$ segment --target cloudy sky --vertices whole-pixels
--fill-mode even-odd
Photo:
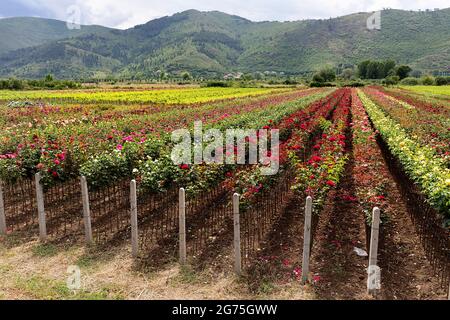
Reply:
[[[73,17],[75,7],[79,10],[82,24],[98,24],[111,27],[126,28],[141,24],[153,19],[189,9],[196,9],[204,11],[217,10],[247,18],[254,21],[272,20],[285,21],[298,20],[312,18],[328,18],[361,11],[375,11],[383,8],[410,9],[416,10],[421,9],[445,8],[450,6],[449,0],[1,0],[0,9],[0,17],[27,16],[33,16],[58,19],[66,21]]]

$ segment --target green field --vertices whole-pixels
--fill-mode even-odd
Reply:
[[[402,86],[403,89],[406,89],[414,92],[423,93],[429,93],[435,95],[446,95],[450,96],[450,86]]]

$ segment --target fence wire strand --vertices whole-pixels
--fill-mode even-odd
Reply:
[[[252,263],[260,248],[260,245],[271,230],[275,222],[280,216],[282,212],[284,203],[289,195],[290,188],[293,177],[293,174],[290,170],[285,172],[281,178],[274,187],[257,195],[253,205],[241,213],[240,217],[241,231],[241,242],[242,264],[244,268],[248,268]]]
[[[113,185],[94,190],[89,193],[92,229],[93,237],[98,244],[104,243],[112,240],[122,235],[124,238],[128,236],[127,232],[130,228],[130,180],[125,179]]]
[[[58,238],[79,235],[83,220],[83,212],[80,181],[79,179],[74,179],[63,183],[59,183],[45,190],[44,191],[44,201],[47,225],[47,232],[50,237]]]
[[[3,194],[7,229],[11,232],[30,228],[37,225],[37,208],[35,182],[34,179],[24,178],[11,183],[3,183]]]

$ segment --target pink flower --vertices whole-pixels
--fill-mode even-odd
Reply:
[[[60,165],[60,161],[57,159],[56,159],[53,161],[55,165]]]
[[[119,145],[117,145],[116,149],[120,151],[124,148],[123,147],[120,143]]]

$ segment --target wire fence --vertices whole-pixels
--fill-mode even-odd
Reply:
[[[148,193],[139,188],[137,193],[138,228],[139,234],[138,238],[140,256],[144,256],[161,241],[175,234],[178,229],[178,188],[174,186],[165,192],[157,193]]]
[[[81,188],[79,179],[74,179],[62,183],[58,183],[44,191],[44,199],[46,218],[47,233],[49,237],[57,238],[73,236],[79,235],[83,221]]]
[[[227,221],[232,221],[231,192],[225,188],[223,184],[221,183],[209,191],[193,196],[187,198],[186,209],[186,224],[188,227],[186,236],[187,244],[187,250],[191,256],[195,257],[203,251],[209,242],[213,241],[219,234],[225,226]]]
[[[98,244],[105,243],[121,237],[124,238],[129,237],[130,223],[130,182],[127,178],[112,185],[91,191],[89,192],[90,204],[90,208],[92,231],[94,241]]]
[[[251,207],[242,212],[240,216],[241,234],[241,244],[242,264],[244,268],[250,266],[260,248],[260,245],[267,235],[272,229],[273,224],[279,217],[282,212],[284,204],[289,194],[290,188],[294,175],[292,171],[288,170],[282,176],[274,187],[257,195]]]
[[[412,193],[408,192],[408,202],[414,203],[416,209],[414,211],[412,218],[418,228],[419,234],[427,256],[435,272],[439,278],[443,288],[448,288],[450,283],[450,231],[442,226],[443,222],[435,210],[425,203],[422,195],[418,193]]]
[[[416,226],[428,258],[443,287],[448,287],[450,279],[450,231],[442,226],[443,221],[434,209],[429,206],[415,184],[410,181],[396,161],[391,159],[402,188],[403,197],[408,201],[412,218]],[[231,203],[232,195],[219,183],[214,189],[186,198],[186,238],[189,255],[195,257],[204,251],[210,241],[214,241],[232,219],[233,215]],[[256,256],[260,248],[260,244],[265,240],[283,211],[283,206],[286,202],[294,176],[291,170],[285,171],[273,187],[257,195],[251,206],[242,211],[240,217],[242,265],[248,267]],[[144,254],[164,240],[172,238],[175,247],[178,243],[179,221],[179,188],[174,186],[164,193],[147,193],[138,187],[137,200],[139,252]],[[94,240],[98,244],[105,243],[115,239],[124,239],[130,237],[130,180],[124,179],[112,185],[90,191],[89,196],[91,226]],[[54,186],[44,190],[44,197],[47,231],[48,235],[54,238],[70,236],[81,233],[83,221],[83,206],[80,182],[77,178]],[[38,222],[36,187],[34,179],[22,179],[12,183],[2,183],[4,213],[8,232],[37,227]],[[313,215],[311,246],[318,224],[318,215]]]
[[[432,266],[434,271],[439,278],[441,285],[444,289],[449,288],[450,280],[450,229],[443,226],[444,222],[441,215],[434,209],[430,206],[416,184],[409,178],[396,158],[390,152],[388,147],[382,139],[378,138],[379,144],[388,160],[388,164],[399,182],[402,196],[407,202],[408,208],[425,251],[425,253]]]
[[[34,179],[23,178],[12,183],[2,183],[3,194],[5,215],[7,230],[11,232],[30,228],[37,224],[37,210],[36,191]]]

